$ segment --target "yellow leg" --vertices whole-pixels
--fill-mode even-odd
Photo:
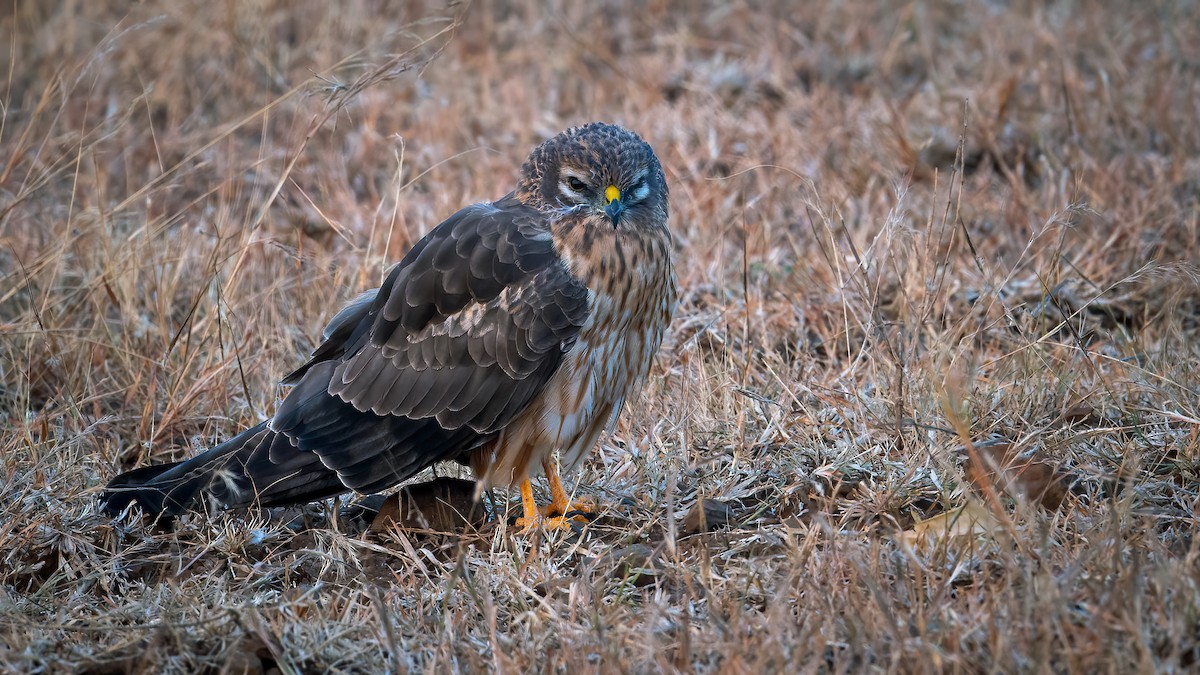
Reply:
[[[589,499],[582,499],[572,503],[568,500],[555,464],[549,457],[542,464],[549,483],[552,501],[547,507],[538,507],[533,496],[531,481],[527,478],[520,483],[520,491],[522,500],[523,516],[516,520],[515,526],[525,531],[540,527],[544,529],[570,529],[574,525],[587,522],[587,515],[596,512],[596,505]]]
[[[531,480],[527,478],[520,483],[520,492],[522,500],[523,512],[523,517],[518,520],[518,526],[522,526],[527,529],[532,527],[542,518],[533,495]]]
[[[543,468],[549,484],[552,501],[546,513],[563,516],[569,513],[577,511],[586,514],[594,514],[597,510],[594,502],[586,497],[573,503],[569,502],[556,465],[552,458],[548,457],[543,460]]]

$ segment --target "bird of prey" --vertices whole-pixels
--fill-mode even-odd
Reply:
[[[522,167],[516,190],[493,202],[467,206],[431,230],[392,268],[380,288],[362,294],[332,317],[310,359],[282,381],[293,386],[270,419],[186,461],[135,469],[117,476],[105,489],[101,505],[115,516],[135,502],[149,516],[167,519],[188,511],[305,503],[352,491],[371,493],[390,488],[439,461],[456,460],[471,465],[479,488],[520,486],[523,513],[518,527],[565,527],[586,503],[570,504],[555,464],[555,451],[568,471],[579,464],[645,377],[672,316],[677,296],[668,219],[668,191],[661,165],[649,144],[620,125],[593,123],[566,130],[535,147]],[[540,468],[548,479],[552,504],[539,509],[529,480]]]

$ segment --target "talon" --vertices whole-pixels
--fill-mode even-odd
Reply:
[[[576,508],[564,514],[564,517],[571,518],[582,518],[589,523],[595,520],[600,515],[595,511],[589,511]]]

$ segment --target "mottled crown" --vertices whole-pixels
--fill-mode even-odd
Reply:
[[[661,217],[665,220],[667,213],[667,188],[661,166],[651,146],[635,133],[618,125],[596,122],[567,129],[537,146],[523,164],[516,194],[523,203],[545,211],[560,208],[559,191],[560,170],[565,166],[590,176],[596,184],[617,186],[623,188],[640,177],[647,181],[654,199],[654,207],[661,209]]]

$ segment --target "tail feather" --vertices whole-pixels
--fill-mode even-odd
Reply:
[[[269,506],[291,504],[316,500],[347,491],[335,473],[325,468],[314,453],[276,453],[288,458],[278,463],[270,461],[269,452],[270,446],[289,443],[288,439],[270,430],[264,422],[188,460],[136,469],[120,474],[109,483],[101,497],[101,507],[111,515],[118,515],[132,504],[137,504],[143,512],[158,519],[175,517],[189,511],[234,508],[254,505]]]
[[[187,510],[182,501],[183,494],[193,492],[177,484],[172,488],[165,482],[158,482],[162,475],[180,466],[183,461],[140,468],[120,474],[109,483],[101,497],[101,504],[106,513],[114,516],[122,512],[132,503],[136,503],[147,513],[177,514]]]

